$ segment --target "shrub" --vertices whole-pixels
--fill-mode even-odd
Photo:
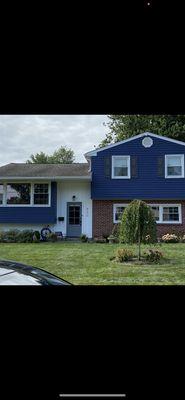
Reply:
[[[185,243],[185,235],[183,235],[180,239],[181,242],[184,243]]]
[[[22,230],[24,231],[19,231],[17,236],[17,240],[16,241],[20,243],[29,243],[33,241],[33,231],[31,230]]]
[[[22,230],[24,231],[16,230],[8,230],[10,231],[5,231],[0,233],[0,240],[1,242],[14,243],[21,243],[32,242],[33,236],[33,231],[31,230]]]
[[[127,249],[125,249],[119,248],[121,249],[117,249],[116,254],[116,261],[123,262],[127,261],[132,260],[134,256],[133,252]]]
[[[132,243],[130,244],[137,243],[138,245],[138,258],[140,261],[141,253],[141,242],[145,242],[146,236],[149,234],[151,242],[156,242],[157,239],[156,234],[156,222],[152,211],[150,206],[149,206],[144,202],[140,200],[134,200],[126,207],[121,220],[120,229],[120,242],[124,241],[126,243]]]
[[[146,260],[152,262],[156,263],[160,261],[161,259],[162,257],[163,259],[163,253],[158,250],[154,249],[149,249],[147,254],[146,252],[144,253],[146,256]]]
[[[47,235],[47,240],[52,242],[56,242],[58,238],[57,239],[57,234],[54,232],[52,232]]]
[[[119,239],[120,233],[120,224],[118,223],[119,224],[114,224],[111,234],[112,235],[118,239]]]
[[[33,242],[38,243],[36,242],[40,242],[40,240],[41,236],[39,231],[34,231],[32,239],[33,239]]]
[[[108,233],[103,233],[102,236],[104,240],[105,238],[106,242],[107,243],[108,243],[108,239],[109,235]]]
[[[177,236],[178,235],[172,234],[166,234],[162,236],[162,241],[166,243],[175,243],[179,242],[179,240]]]
[[[88,237],[84,234],[81,234],[80,239],[82,242],[87,242],[88,241]]]

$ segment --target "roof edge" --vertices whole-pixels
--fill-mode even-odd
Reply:
[[[96,156],[98,152],[103,151],[108,149],[119,145],[124,144],[133,140],[135,140],[141,137],[146,136],[150,136],[158,138],[164,140],[181,145],[185,146],[185,142],[184,142],[169,138],[168,137],[152,133],[153,132],[144,132],[144,133],[136,135],[132,137],[106,146],[98,149],[93,150],[84,154],[85,158],[87,159],[87,158],[92,156]]]

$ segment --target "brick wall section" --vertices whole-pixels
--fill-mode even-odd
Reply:
[[[110,234],[114,226],[113,221],[113,204],[126,203],[127,205],[130,201],[113,200],[115,201],[103,200],[93,200],[93,237],[101,238],[104,234]],[[166,200],[162,201],[156,200],[143,200],[150,204],[181,204],[182,212],[182,224],[157,224],[157,232],[158,238],[167,233],[185,234],[185,200],[181,201],[177,200],[170,201]]]

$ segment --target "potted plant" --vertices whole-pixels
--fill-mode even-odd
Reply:
[[[82,242],[87,242],[88,241],[88,237],[84,234],[81,234],[80,238]]]

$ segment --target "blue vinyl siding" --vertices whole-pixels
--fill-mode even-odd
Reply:
[[[35,207],[37,206],[31,207],[0,207],[0,223],[15,223],[20,224],[18,223],[32,224],[36,223],[47,224],[56,222],[57,206],[57,183],[52,181],[51,186],[51,207]]]
[[[163,177],[158,176],[157,169],[158,157],[164,157],[164,167],[165,165],[165,154],[185,154],[185,146],[163,140],[159,138],[152,137],[153,143],[152,147],[146,149],[142,144],[143,137],[131,141],[99,152],[96,156],[92,156],[92,199],[115,199],[132,199],[136,198],[141,199],[185,199],[185,178],[177,178],[165,179],[165,171],[163,171]],[[114,155],[124,155],[137,156],[138,168],[138,176],[130,179],[113,179],[105,177],[104,166],[104,158],[108,156],[112,157]]]

